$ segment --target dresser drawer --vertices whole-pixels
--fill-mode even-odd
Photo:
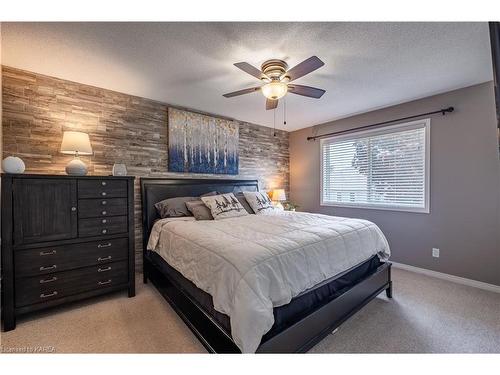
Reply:
[[[127,197],[127,181],[121,180],[100,179],[90,180],[78,180],[78,198],[97,198],[120,197]]]
[[[20,307],[52,300],[76,294],[128,283],[127,264],[126,260],[102,265],[83,268],[70,271],[53,273],[46,275],[18,280],[16,284],[16,307]]]
[[[114,216],[127,215],[127,198],[107,198],[105,199],[80,199],[78,202],[78,206],[79,218],[103,217],[108,216]]]
[[[127,232],[127,216],[111,216],[113,217],[95,218],[79,219],[78,223],[78,227],[79,237],[89,237],[94,236],[114,234],[125,233]]]
[[[87,266],[127,259],[128,255],[128,238],[120,238],[107,240],[82,243],[67,245],[16,251],[14,255],[15,259],[15,274],[16,278],[41,275]]]

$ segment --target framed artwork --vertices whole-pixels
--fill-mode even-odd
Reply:
[[[239,126],[237,122],[172,108],[168,108],[168,150],[169,154],[168,163],[168,170],[174,172],[216,174],[228,174],[233,175],[238,174],[239,160]]]

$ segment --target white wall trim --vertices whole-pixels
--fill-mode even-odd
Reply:
[[[392,265],[397,268],[437,278],[460,284],[477,288],[497,293],[500,293],[500,286],[495,285],[474,280],[460,277],[448,274],[430,270],[409,265],[401,263],[393,262],[391,261]]]

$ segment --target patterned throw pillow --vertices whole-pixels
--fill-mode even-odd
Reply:
[[[273,205],[271,200],[265,191],[259,192],[243,192],[246,199],[250,206],[256,214],[263,214],[274,213],[277,208]]]
[[[209,208],[214,219],[218,220],[226,218],[242,216],[248,215],[246,210],[236,198],[233,193],[228,193],[214,196],[206,197],[201,197],[201,199],[205,205]]]

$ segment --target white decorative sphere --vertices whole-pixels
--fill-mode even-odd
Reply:
[[[8,173],[17,174],[23,173],[25,170],[25,164],[21,158],[12,156],[9,156],[2,161],[2,167],[4,171],[4,172]]]

